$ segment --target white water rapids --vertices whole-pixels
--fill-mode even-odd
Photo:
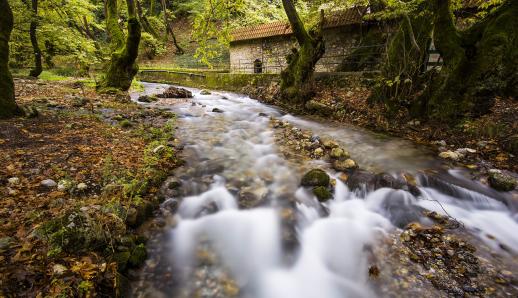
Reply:
[[[403,172],[416,174],[425,169],[438,168],[439,164],[428,152],[402,140],[380,136],[358,128],[319,123],[290,115],[284,115],[275,108],[267,106],[245,96],[229,93],[200,94],[200,90],[188,88],[196,95],[192,101],[169,105],[161,101],[152,105],[172,110],[179,115],[177,132],[179,139],[186,141],[184,150],[186,165],[178,174],[185,192],[169,200],[179,200],[178,211],[173,215],[175,224],[169,228],[161,239],[168,243],[157,243],[148,263],[153,263],[153,258],[161,256],[157,269],[145,269],[139,278],[140,289],[133,295],[138,296],[173,297],[179,296],[182,287],[192,287],[190,271],[195,271],[198,247],[209,247],[218,258],[218,268],[228,272],[240,289],[239,297],[278,298],[308,298],[375,297],[379,295],[368,280],[370,247],[376,246],[387,234],[395,231],[394,217],[404,216],[420,207],[457,218],[472,233],[500,254],[518,254],[518,215],[503,202],[516,200],[511,195],[497,193],[464,178],[457,171],[450,171],[451,176],[462,182],[460,186],[449,185],[447,180],[441,188],[428,181],[425,175],[417,180],[422,195],[417,197],[403,190],[383,188],[370,192],[353,192],[337,178],[333,199],[322,204],[309,192],[299,186],[301,176],[308,170],[316,167],[324,169],[332,177],[339,175],[324,161],[288,160],[280,153],[267,117],[258,113],[285,120],[318,136],[331,136],[347,149],[362,168],[399,175]],[[284,225],[287,210],[291,210],[294,217],[293,230],[299,242],[293,252],[283,246]],[[159,271],[179,272],[174,286],[158,286],[154,280]],[[260,206],[250,209],[240,208],[239,196],[245,192],[264,199]],[[167,85],[145,83],[146,94],[160,93]],[[203,291],[199,297],[226,297],[221,293]],[[153,288],[152,295],[141,288]],[[214,108],[221,109],[222,113],[212,112]],[[167,283],[169,279],[163,278],[160,283]],[[476,190],[483,189],[483,194]]]

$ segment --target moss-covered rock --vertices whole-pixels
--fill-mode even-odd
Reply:
[[[341,148],[333,148],[330,153],[330,157],[333,159],[342,160],[348,159],[350,156],[348,152]]]
[[[495,189],[501,191],[510,191],[515,189],[516,188],[517,182],[515,178],[509,175],[503,174],[502,172],[498,171],[492,171],[491,173],[490,171],[489,181],[490,185]]]
[[[332,194],[331,193],[326,187],[322,186],[318,186],[314,188],[313,189],[313,193],[317,198],[320,202],[324,202],[332,198]]]
[[[121,252],[115,253],[113,256],[113,262],[114,260],[117,264],[119,271],[123,271],[127,268],[128,262],[130,258],[131,254],[129,251],[123,251]]]
[[[140,244],[135,247],[131,253],[128,260],[129,265],[134,266],[132,267],[137,267],[143,264],[147,257],[147,252],[144,244]]]
[[[302,177],[301,184],[303,186],[312,186],[316,187],[319,186],[327,187],[330,183],[330,179],[326,172],[320,169],[312,169]]]
[[[343,160],[335,160],[333,163],[333,168],[337,171],[344,171],[353,170],[357,168],[358,168],[358,166],[354,160],[350,159],[347,159]]]

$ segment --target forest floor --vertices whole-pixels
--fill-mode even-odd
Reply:
[[[94,89],[74,80],[56,81],[29,80],[19,79],[15,81],[18,104],[35,107],[40,111],[31,118],[17,118],[0,121],[0,256],[0,296],[61,297],[103,294],[114,295],[113,291],[124,282],[124,269],[139,265],[145,258],[145,240],[132,231],[149,216],[160,201],[157,195],[159,185],[179,162],[176,157],[174,130],[175,115],[167,111],[144,109],[130,102],[126,95],[98,95]]]

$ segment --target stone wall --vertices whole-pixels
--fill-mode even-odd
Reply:
[[[142,81],[164,83],[199,88],[217,89],[231,91],[241,91],[243,87],[250,86],[254,87],[267,86],[274,82],[280,82],[280,77],[276,74],[251,74],[243,73],[239,74],[235,73],[216,73],[212,72],[198,73],[191,73],[168,71],[161,71],[146,70],[139,72],[138,79]]]
[[[230,67],[232,72],[249,73],[254,73],[254,60],[259,59],[262,63],[262,72],[269,73],[279,73],[286,65],[285,58],[292,48],[298,46],[296,40],[291,36],[277,36],[260,39],[232,42],[230,46]],[[343,60],[345,55],[349,54],[354,46],[360,45],[361,38],[367,30],[380,30],[376,27],[371,27],[355,25],[326,29],[324,32],[324,38],[326,42],[326,52],[324,56],[316,65],[316,72],[334,72]]]

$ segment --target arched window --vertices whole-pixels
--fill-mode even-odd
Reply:
[[[263,71],[263,64],[261,60],[260,59],[256,59],[253,64],[254,66],[254,73],[262,73]]]

